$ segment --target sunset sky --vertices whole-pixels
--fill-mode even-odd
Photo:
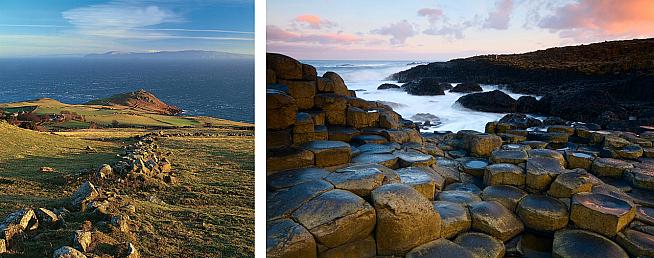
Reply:
[[[319,0],[313,1],[267,0],[267,51],[283,53],[300,59],[391,60],[443,60],[480,54],[499,53],[518,53],[558,46],[573,45],[621,39],[645,38],[654,36],[654,0],[559,0],[553,1],[531,0],[467,0],[445,1],[406,0],[398,1],[363,0]]]
[[[111,51],[140,52],[168,50],[209,50],[253,54],[254,50],[254,0],[116,0],[112,1],[102,0],[59,1],[41,0],[0,0],[0,57],[26,57],[79,55]]]

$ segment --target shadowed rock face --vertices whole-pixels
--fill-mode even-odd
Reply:
[[[468,232],[459,235],[454,241],[457,245],[458,244],[477,255],[478,257],[489,258],[499,258],[504,257],[505,253],[505,247],[503,243],[489,235],[481,233],[473,232]]]
[[[453,88],[450,84],[440,82],[436,80],[429,78],[424,78],[417,81],[404,84],[402,87],[406,92],[412,95],[426,96],[441,95],[445,95],[444,91]]]
[[[516,111],[516,101],[504,92],[497,90],[489,92],[475,93],[463,96],[457,100],[457,104],[458,103],[467,108],[479,111],[498,113],[511,113]]]
[[[586,258],[605,257],[626,258],[630,256],[618,245],[605,237],[595,233],[583,230],[562,230],[555,233],[553,245],[553,254],[555,257],[570,258]]]
[[[450,92],[469,93],[474,92],[478,92],[483,91],[483,90],[479,84],[470,82],[465,82],[467,83],[460,83],[450,90]]]
[[[279,220],[267,222],[266,229],[267,238],[266,247],[267,257],[316,257],[316,251],[315,253],[316,244],[312,235],[302,226],[289,219],[281,219]]]
[[[539,103],[538,113],[561,117],[568,120],[591,122],[601,122],[599,116],[606,112],[615,112],[617,120],[610,122],[621,128],[629,128],[628,117],[635,115],[639,125],[651,124],[653,115],[651,102],[654,98],[654,90],[650,86],[654,80],[651,49],[654,49],[654,39],[633,40],[606,42],[587,45],[548,49],[521,54],[505,55],[487,55],[453,60],[446,62],[437,62],[419,66],[394,74],[390,78],[403,82],[429,77],[444,81],[466,81],[473,80],[480,83],[505,85],[510,91],[544,96]],[[626,60],[630,60],[628,66],[622,65]]]
[[[634,256],[643,257],[654,257],[654,236],[639,231],[628,229],[626,229],[622,232],[618,233],[616,240],[621,246],[625,248],[628,253]]]
[[[487,201],[496,201],[511,211],[515,211],[517,206],[521,199],[527,195],[525,191],[519,188],[513,186],[501,185],[494,186],[489,186],[484,189],[481,194],[482,200]]]
[[[472,258],[476,257],[473,253],[461,246],[453,242],[446,239],[438,239],[415,248],[406,254],[406,258],[418,258],[441,257],[451,257]]]
[[[472,219],[472,228],[478,231],[486,233],[502,241],[508,240],[521,233],[524,229],[524,225],[514,214],[499,203],[494,201],[482,201],[480,202],[472,203],[469,207]]]

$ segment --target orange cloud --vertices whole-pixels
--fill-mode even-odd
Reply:
[[[315,34],[311,33],[296,33],[287,31],[277,26],[273,25],[267,25],[267,40],[273,42],[304,42],[308,43],[329,44],[350,44],[363,41],[363,38],[355,35],[343,33],[319,33]]]
[[[648,0],[580,0],[579,2],[571,3],[560,7],[555,10],[553,14],[542,19],[538,25],[543,28],[561,32],[561,37],[573,37],[577,34],[586,36],[591,35],[598,37],[623,36],[634,37],[649,36],[654,35],[654,1]]]
[[[327,27],[332,27],[336,25],[335,23],[315,15],[305,14],[306,15],[301,15],[296,17],[295,20],[296,22],[303,23],[314,29],[319,29],[324,26]]]

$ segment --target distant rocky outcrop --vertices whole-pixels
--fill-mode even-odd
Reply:
[[[568,120],[599,123],[598,114],[613,112],[619,119],[611,124],[611,128],[637,129],[638,125],[650,125],[654,120],[654,87],[650,87],[654,81],[654,38],[604,42],[586,45],[553,48],[520,54],[478,56],[422,65],[392,75],[390,79],[405,83],[427,78],[443,81],[473,81],[481,83],[502,85],[512,92],[542,96],[555,102],[542,102],[539,108],[530,112],[561,117]],[[588,95],[605,98],[595,98],[600,104],[591,104],[588,109],[583,105],[592,102],[584,99]],[[520,112],[524,111],[525,105],[520,105]]]
[[[99,54],[91,54],[85,55],[85,58],[106,59],[135,59],[146,60],[150,59],[159,60],[164,60],[168,59],[173,60],[182,60],[186,59],[195,60],[224,60],[247,59],[252,59],[253,55],[248,55],[216,51],[194,50],[184,50],[182,51],[167,51],[145,52],[141,53],[137,52],[130,52],[110,51]]]
[[[516,100],[515,100],[507,94],[499,90],[493,90],[495,91],[477,93],[469,94],[461,97],[456,101],[463,106],[470,109],[487,112],[502,113],[510,113],[516,111]]]
[[[128,107],[137,110],[149,113],[153,113],[167,115],[174,115],[182,113],[181,108],[166,104],[151,93],[141,89],[136,91],[128,93],[119,94],[106,98],[91,101],[85,104],[92,105],[121,106]]]
[[[395,84],[387,83],[385,83],[378,86],[377,90],[394,89],[398,89],[401,87]]]
[[[403,84],[402,87],[406,92],[412,95],[426,96],[441,95],[445,95],[445,91],[453,88],[449,83],[443,83],[439,81],[432,78],[423,78],[421,79]]]
[[[467,93],[475,92],[479,92],[483,91],[483,90],[480,85],[476,83],[467,82],[465,83],[460,83],[450,90],[450,92]]]

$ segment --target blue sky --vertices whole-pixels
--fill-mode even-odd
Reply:
[[[612,40],[654,37],[654,1],[650,0],[408,0],[395,1],[363,0],[318,0],[308,1],[286,0],[267,0],[267,51],[284,53],[299,59],[370,59],[393,60],[444,60],[481,54],[506,53],[519,53],[552,47],[582,44]]]
[[[135,52],[189,50],[210,50],[249,54],[254,53],[254,0],[162,0],[158,1],[138,0],[94,1],[62,1],[0,0],[0,57],[17,57],[77,55],[115,51]]]

